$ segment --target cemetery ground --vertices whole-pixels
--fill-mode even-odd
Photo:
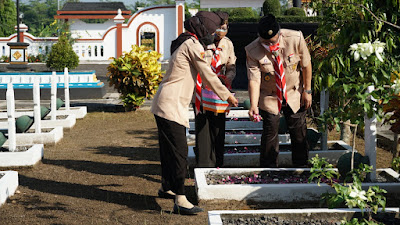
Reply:
[[[0,207],[0,224],[155,224],[207,224],[207,211],[214,210],[235,210],[281,208],[305,208],[318,207],[318,204],[259,203],[255,204],[242,201],[203,201],[197,202],[193,177],[193,169],[190,169],[189,177],[186,182],[187,195],[189,200],[203,207],[205,211],[196,216],[184,216],[172,214],[173,201],[168,199],[162,199],[157,196],[157,191],[160,186],[160,175],[161,171],[158,148],[157,130],[153,115],[145,109],[134,112],[94,112],[88,113],[85,119],[78,121],[73,129],[66,131],[62,140],[54,146],[46,145],[43,160],[31,168],[7,168],[19,171],[19,186],[16,194]],[[384,168],[390,167],[392,156],[390,152],[386,149],[379,147],[377,151],[377,168]],[[364,144],[362,137],[357,137],[356,149],[363,154]],[[339,134],[334,131],[329,134],[329,140],[339,140]],[[397,199],[388,199],[388,206],[399,207]]]

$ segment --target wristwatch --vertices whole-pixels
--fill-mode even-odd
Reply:
[[[303,92],[307,93],[308,94],[312,94],[312,90],[311,89],[309,90],[304,90]]]

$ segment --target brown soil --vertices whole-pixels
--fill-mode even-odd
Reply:
[[[64,138],[56,146],[45,146],[45,155],[43,161],[30,168],[11,168],[18,171],[20,184],[16,194],[0,207],[0,224],[153,224],[207,224],[207,211],[212,210],[221,210],[265,208],[280,208],[283,204],[287,208],[295,208],[314,207],[319,206],[314,204],[292,205],[278,203],[274,204],[260,204],[254,205],[245,202],[231,201],[205,201],[197,202],[195,192],[192,171],[186,183],[189,200],[199,204],[206,211],[196,216],[181,216],[170,213],[174,201],[158,198],[157,191],[160,185],[160,168],[156,125],[152,114],[144,109],[136,112],[122,113],[104,113],[100,112],[90,113],[82,120],[78,120],[74,128],[64,133]],[[378,167],[389,167],[392,157],[388,151],[378,148]],[[356,142],[356,148],[359,152],[363,152],[363,140],[358,138]],[[338,134],[331,133],[329,140],[338,139]]]

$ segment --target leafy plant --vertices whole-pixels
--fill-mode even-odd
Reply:
[[[372,166],[361,163],[357,169],[353,169],[344,180],[345,183],[341,184],[332,179],[333,175],[330,170],[333,170],[333,166],[327,162],[324,158],[320,159],[318,156],[311,158],[310,162],[313,166],[310,172],[312,173],[309,180],[310,183],[314,178],[318,177],[319,181],[324,180],[328,180],[336,193],[326,193],[322,195],[322,201],[326,202],[329,208],[334,208],[346,205],[350,208],[354,208],[356,207],[361,209],[363,215],[365,210],[368,214],[368,220],[364,220],[360,223],[355,223],[359,220],[345,221],[341,224],[375,224],[372,219],[372,213],[377,213],[380,206],[384,211],[386,204],[386,199],[384,195],[387,191],[376,186],[371,186],[366,192],[362,188],[362,181],[364,181],[368,173],[372,172]],[[347,180],[351,180],[352,183],[346,183]],[[336,176],[339,174],[333,174]]]
[[[313,74],[317,74],[319,89],[327,88],[331,96],[335,96],[335,100],[329,101],[330,107],[318,120],[328,128],[335,126],[339,129],[341,123],[345,121],[363,126],[365,113],[370,118],[374,113],[379,120],[382,116],[382,108],[392,97],[392,91],[385,86],[390,84],[390,76],[393,71],[397,71],[399,67],[398,59],[399,51],[397,47],[400,43],[398,36],[399,30],[388,23],[395,24],[399,15],[399,5],[397,1],[363,0],[356,4],[349,0],[337,1],[314,0],[311,6],[321,14],[324,15],[318,28],[317,43],[329,50],[326,57],[319,61],[317,65],[313,64]],[[367,49],[363,50],[364,57],[360,61],[353,50],[356,45],[371,46],[376,41],[384,41],[384,47],[377,47],[371,55],[365,54]],[[374,86],[375,90],[370,94],[366,92],[369,86]],[[376,100],[370,99],[371,94]],[[384,48],[383,55],[380,48]]]
[[[397,172],[399,172],[400,170],[400,157],[397,157],[393,158],[391,165],[392,165],[392,169],[396,171]]]
[[[383,106],[383,109],[386,115],[390,115],[389,118],[385,118],[384,122],[389,124],[391,125],[390,130],[397,134],[400,133],[400,74],[396,70],[392,75],[392,79],[391,79],[393,83],[392,88],[394,88],[394,92],[393,97],[388,103]],[[394,156],[397,156],[398,152],[393,152]]]
[[[326,158],[319,158],[318,153],[317,155],[308,161],[312,164],[312,168],[310,170],[311,175],[308,180],[310,182],[316,179],[319,186],[321,181],[330,184],[328,185],[333,185],[334,181],[334,178],[338,179],[340,175],[339,174],[334,168],[332,164],[329,164],[326,160]]]
[[[69,40],[68,41],[67,35],[66,33],[62,33],[59,37],[58,42],[52,46],[51,51],[48,55],[48,57],[46,61],[46,66],[50,68],[56,69],[57,71],[61,71],[66,67],[71,70],[72,69],[76,68],[79,64],[79,58],[73,50]]]
[[[385,225],[382,223],[377,223],[373,221],[369,221],[364,218],[360,221],[359,222],[358,218],[352,218],[350,221],[344,220],[341,221],[341,224],[344,225]]]
[[[35,56],[33,55],[28,55],[27,60],[29,60],[27,61],[31,63],[38,62],[44,62],[46,60],[46,56],[43,54],[39,54]]]
[[[6,56],[4,55],[0,57],[0,62],[3,62],[8,63],[10,60],[9,56]]]
[[[146,46],[141,46],[133,45],[131,52],[124,52],[124,54],[118,58],[112,58],[113,60],[108,67],[108,73],[107,73],[109,85],[114,87],[121,94],[121,98],[125,108],[130,109],[128,108],[136,109],[143,104],[146,98],[150,99],[154,96],[163,77],[163,72],[161,69],[161,63],[157,61],[161,56],[161,54],[155,51],[146,51]]]

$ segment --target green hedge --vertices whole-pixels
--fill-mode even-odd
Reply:
[[[304,9],[297,7],[294,7],[287,9],[284,14],[284,15],[297,16],[301,16],[305,17],[306,15],[305,11],[304,10]]]
[[[322,17],[318,16],[314,17],[292,16],[278,16],[276,18],[279,23],[301,22],[308,23],[315,23],[321,21]],[[261,17],[259,16],[251,16],[247,17],[229,17],[229,22],[258,22]]]
[[[271,14],[275,16],[275,17],[281,15],[281,8],[280,1],[278,0],[265,0],[263,4],[263,11],[264,15]]]

